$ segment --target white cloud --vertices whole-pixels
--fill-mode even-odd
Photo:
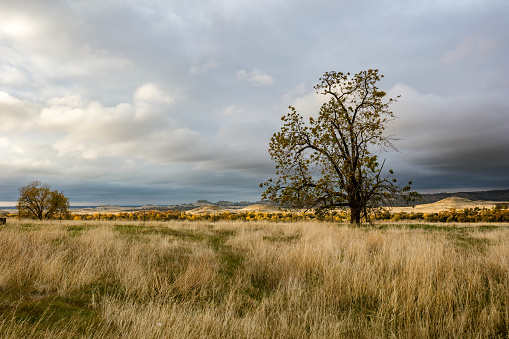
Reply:
[[[264,85],[269,86],[273,84],[274,82],[273,78],[269,75],[263,72],[258,69],[254,68],[253,70],[249,72],[243,69],[240,70],[236,72],[236,74],[239,79],[244,79],[255,85]]]
[[[37,21],[33,20],[25,16],[19,14],[9,13],[4,13],[4,15],[0,15],[1,22],[0,27],[0,34],[18,39],[23,38],[30,37],[40,32],[41,28]]]
[[[319,113],[320,109],[323,104],[329,100],[329,98],[321,94],[317,94],[315,90],[306,90],[303,84],[301,84],[283,96],[282,102],[281,106],[285,105],[284,109],[286,110],[289,105],[295,107],[298,113],[304,117],[317,117]]]
[[[5,92],[0,91],[0,130],[6,131],[10,131],[14,129],[19,130],[24,130],[30,125],[30,121],[37,115],[38,105],[25,101],[19,99]]]
[[[104,97],[111,97],[111,92],[132,84],[125,80],[135,77],[135,63],[121,53],[114,52],[109,45],[102,46],[80,34],[83,29],[83,21],[63,14],[64,5],[60,9],[57,4],[51,12],[29,4],[16,8],[1,3],[0,8],[0,85],[12,93],[14,89],[24,97],[39,101],[45,100],[49,97],[65,96],[79,90],[82,95],[91,94],[95,96],[108,92]]]
[[[2,64],[0,67],[0,84],[5,85],[9,85],[16,86],[25,85],[29,84],[29,80],[27,76],[23,71],[16,67],[6,64]]]
[[[26,133],[15,133],[18,137],[15,144],[7,137],[1,137],[2,144],[9,143],[11,155],[16,162],[16,168],[32,162],[37,163],[32,157],[42,157],[46,159],[56,159],[64,163],[70,159],[79,159],[91,161],[100,161],[105,158],[132,158],[161,163],[207,161],[217,152],[216,145],[212,145],[210,141],[198,132],[168,117],[167,110],[175,101],[174,97],[168,95],[151,82],[139,87],[133,92],[133,103],[121,103],[115,106],[107,106],[95,101],[88,101],[76,95],[52,98],[40,109],[29,111],[30,115],[11,114],[12,109],[1,111],[5,113],[0,118],[12,120],[11,126],[16,126],[23,121]],[[0,109],[3,103],[23,108],[23,102],[7,93],[0,93]],[[14,158],[14,149],[21,150],[18,155]],[[44,146],[44,152],[36,149]],[[39,167],[29,166],[34,170]]]
[[[47,106],[62,106],[70,108],[82,108],[85,104],[81,97],[77,95],[65,95],[67,96],[59,97],[54,97],[48,100],[47,102]]]
[[[10,139],[7,137],[0,137],[0,147],[6,147],[10,145]]]
[[[192,164],[209,173],[230,168],[258,168],[260,155],[266,155],[266,144],[272,132],[267,130],[266,123],[232,125],[226,129],[222,129],[217,136],[211,135],[207,136],[168,117],[166,111],[172,102],[167,95],[150,82],[134,90],[132,103],[121,103],[115,106],[107,106],[95,101],[88,101],[77,95],[51,98],[42,106],[26,115],[23,121],[26,125],[24,134],[17,131],[15,141],[8,134],[0,139],[0,145],[5,146],[4,158],[0,164],[1,168],[9,168],[19,173],[37,173],[55,175],[60,172],[72,177],[89,178],[96,178],[114,175],[114,166],[104,163],[108,159],[116,159],[133,163],[139,168],[139,162],[153,166],[157,164],[173,164],[181,167],[187,164]],[[0,101],[23,106],[23,101],[4,93],[0,97]],[[242,109],[233,105],[224,109],[223,114],[236,114]],[[123,171],[126,178],[136,174]],[[152,108],[152,114],[143,114],[148,108]],[[21,122],[14,119],[13,126]]]
[[[56,164],[51,161],[46,159],[26,158],[10,158],[6,159],[0,159],[0,170],[6,171],[14,171],[18,174],[27,174],[31,175],[36,174],[36,175],[47,174],[57,174],[59,170],[56,165]]]
[[[38,124],[40,128],[55,135],[61,135],[55,142],[53,146],[60,156],[76,156],[88,159],[93,159],[103,156],[127,156],[131,154],[141,156],[136,151],[135,143],[142,141],[146,134],[152,133],[160,128],[169,127],[164,119],[159,120],[157,116],[146,119],[139,119],[137,109],[131,104],[123,103],[113,107],[107,107],[97,102],[91,102],[76,108],[77,101],[72,101],[70,106],[60,104],[47,107],[41,110]],[[66,101],[62,99],[61,103]]]
[[[133,97],[135,101],[141,101],[149,103],[161,104],[170,105],[176,103],[176,98],[165,93],[158,88],[155,84],[151,83],[147,83],[137,88],[134,93]]]

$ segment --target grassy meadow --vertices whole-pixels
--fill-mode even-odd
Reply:
[[[509,336],[509,225],[468,225],[405,223],[386,224],[378,227],[355,228],[345,224],[306,221],[289,223],[225,221],[216,222],[196,221],[147,222],[97,221],[34,221],[9,219],[7,225],[0,228],[0,338],[7,338],[259,338],[492,338]]]

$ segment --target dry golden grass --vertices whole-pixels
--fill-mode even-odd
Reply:
[[[249,222],[179,222],[138,224],[117,222],[41,222],[8,220],[10,224],[0,229],[0,338],[34,337],[51,338],[85,337],[96,338],[383,338],[393,337],[507,338],[509,334],[509,226],[485,226],[469,227],[446,225],[405,224],[385,225],[381,228],[353,228],[346,225],[308,222],[292,223]]]

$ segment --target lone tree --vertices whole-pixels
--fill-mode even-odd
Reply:
[[[63,215],[67,214],[67,211],[69,207],[69,202],[67,197],[65,197],[63,193],[56,190],[51,190],[49,185],[45,184],[42,184],[38,181],[32,181],[27,185],[19,188],[20,195],[18,199],[17,208],[21,216],[34,218],[35,219],[48,219],[53,217],[58,214]]]
[[[415,200],[419,195],[415,192],[411,192],[411,182],[404,186],[397,183],[392,170],[382,174],[385,162],[379,163],[377,153],[394,147],[393,142],[395,138],[383,134],[387,124],[396,117],[388,108],[396,99],[383,100],[387,93],[378,89],[376,83],[384,76],[378,74],[378,70],[369,69],[350,77],[350,73],[326,72],[314,88],[321,94],[330,96],[330,100],[321,106],[318,118],[309,117],[309,124],[304,123],[303,117],[291,105],[289,114],[282,117],[285,125],[271,139],[269,152],[276,165],[276,173],[278,177],[261,184],[260,187],[267,187],[262,197],[273,201],[286,208],[314,209],[319,214],[341,207],[350,207],[350,223],[360,224],[362,219],[369,220],[368,210],[374,207],[389,203],[397,197],[402,197],[409,201]]]

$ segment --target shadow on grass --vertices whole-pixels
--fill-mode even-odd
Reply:
[[[35,335],[56,329],[67,329],[69,335],[78,336],[84,336],[88,337],[93,336],[93,331],[100,327],[104,328],[99,311],[92,307],[91,302],[91,296],[87,294],[77,293],[64,296],[52,295],[24,297],[15,301],[8,302],[4,301],[0,306],[0,319],[20,324],[28,324],[31,328],[31,332]],[[4,298],[9,296],[3,295]]]

